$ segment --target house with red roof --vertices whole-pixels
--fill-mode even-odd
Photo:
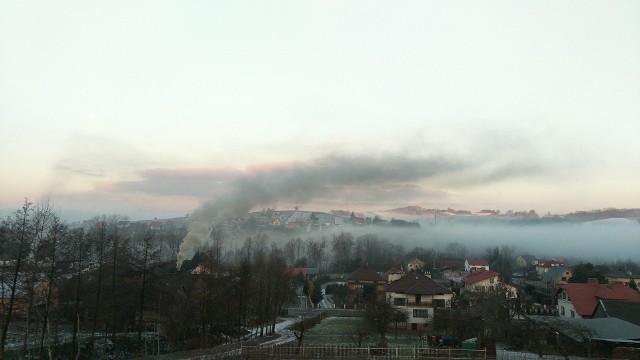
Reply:
[[[362,300],[367,291],[374,292],[377,298],[382,298],[385,289],[386,279],[380,275],[372,268],[366,265],[364,265],[347,275],[347,297],[346,302],[349,304],[353,304]]]
[[[560,286],[556,293],[555,297],[557,301],[557,309],[560,316],[569,317],[573,317],[592,318],[600,300],[606,300],[630,302],[640,302],[640,292],[625,286],[622,283],[600,284],[596,278],[585,283],[569,283]]]
[[[556,267],[560,267],[564,266],[564,262],[562,261],[553,260],[550,260],[546,261],[542,261],[535,265],[535,269],[538,274],[538,275],[542,276],[543,274]]]
[[[441,259],[439,263],[440,267],[440,269],[445,270],[461,271],[464,270],[466,261],[461,259]]]
[[[407,330],[417,330],[424,326],[433,319],[434,312],[435,308],[441,308],[450,307],[450,303],[453,296],[453,292],[439,284],[435,282],[429,277],[423,274],[408,274],[390,284],[385,289],[387,301],[395,307],[407,313],[408,317],[406,324]]]
[[[509,297],[513,298],[517,297],[517,289],[511,285],[503,282],[498,272],[480,269],[474,272],[466,278],[464,280],[464,286],[461,290],[461,293],[470,292],[491,292],[504,290],[508,290]]]
[[[471,272],[475,271],[479,269],[488,270],[486,271],[490,270],[488,261],[485,259],[478,258],[474,258],[472,259],[466,259],[465,262],[465,271]]]

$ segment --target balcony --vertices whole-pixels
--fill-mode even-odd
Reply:
[[[406,301],[406,306],[413,307],[433,307],[433,302],[431,301],[422,301],[418,302],[412,301],[408,301],[407,303]]]

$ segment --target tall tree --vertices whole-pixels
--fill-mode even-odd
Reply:
[[[569,280],[569,282],[576,283],[586,283],[590,279],[597,279],[601,283],[606,283],[607,281],[605,275],[606,269],[600,266],[596,266],[589,262],[578,264],[572,267],[572,276]]]
[[[93,248],[92,254],[94,258],[92,260],[97,267],[95,276],[96,278],[94,292],[95,296],[93,306],[91,310],[92,325],[88,345],[88,356],[93,356],[93,348],[98,325],[102,314],[101,309],[101,302],[103,287],[104,266],[105,266],[108,237],[108,224],[106,216],[94,218],[91,222],[88,234],[88,238]]]
[[[52,343],[50,327],[50,317],[52,310],[53,299],[54,297],[53,293],[58,287],[58,283],[60,272],[56,271],[56,264],[59,257],[61,244],[66,238],[67,226],[62,222],[57,214],[52,215],[47,231],[46,245],[48,249],[47,253],[50,262],[48,271],[45,280],[44,309],[41,315],[42,320],[41,329],[41,335],[38,358],[44,358],[45,342],[45,332],[47,336],[47,351],[49,358],[53,358],[51,346]]]
[[[398,313],[399,311],[384,298],[380,298],[369,303],[365,311],[365,319],[375,330],[379,335],[377,346],[386,348],[387,344],[386,334],[388,330],[390,323],[394,321],[400,316]]]
[[[16,211],[5,220],[3,222],[4,232],[2,242],[5,247],[14,254],[14,265],[9,276],[9,299],[2,326],[2,333],[0,337],[0,359],[4,359],[5,355],[5,347],[9,325],[11,324],[16,298],[18,294],[18,281],[22,270],[23,264],[27,257],[30,246],[30,242],[33,238],[35,230],[33,219],[35,211],[35,206],[25,198],[22,208]]]
[[[322,301],[324,297],[324,296],[320,285],[319,284],[315,286],[314,285],[313,292],[311,295],[311,302],[317,307],[321,300]]]
[[[334,265],[336,270],[341,273],[344,273],[349,270],[348,267],[350,267],[352,250],[354,245],[354,239],[352,234],[344,232],[337,235],[333,235],[332,240],[332,248],[334,256]]]
[[[160,252],[160,247],[155,233],[152,229],[148,228],[141,241],[136,248],[135,255],[135,263],[141,278],[140,284],[140,288],[137,331],[137,344],[138,354],[141,354],[142,348],[142,333],[146,300],[147,281],[150,267],[154,262],[158,261],[158,256]]]

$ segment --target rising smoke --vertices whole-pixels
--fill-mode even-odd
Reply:
[[[362,193],[366,192],[374,197],[392,188],[400,201],[407,201],[407,195],[423,194],[421,199],[413,198],[414,202],[425,201],[434,191],[425,187],[437,187],[442,182],[450,181],[454,178],[471,178],[475,177],[485,179],[491,176],[486,167],[482,167],[473,162],[439,156],[427,157],[411,157],[399,155],[373,156],[354,156],[350,157],[333,155],[310,161],[285,164],[271,167],[251,168],[238,176],[232,183],[230,191],[206,202],[193,214],[188,235],[184,239],[177,257],[177,265],[178,269],[192,250],[206,243],[209,226],[219,219],[245,215],[254,208],[261,206],[268,206],[280,201],[287,201],[304,204],[314,200],[329,199],[333,201],[341,201],[346,206],[350,205],[350,194],[354,192]],[[506,169],[496,166],[490,172],[507,173]]]

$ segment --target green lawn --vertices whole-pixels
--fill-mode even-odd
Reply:
[[[304,344],[309,346],[318,345],[349,345],[353,346],[357,345],[358,337],[358,333],[366,332],[362,346],[374,346],[377,340],[377,335],[373,330],[369,329],[363,318],[337,317],[330,317],[323,320],[305,333],[305,337]],[[398,328],[398,334],[396,339],[395,332],[395,325],[392,323],[386,336],[388,341],[389,346],[413,346],[422,345],[423,343],[419,337],[419,333],[415,331],[409,331]]]

